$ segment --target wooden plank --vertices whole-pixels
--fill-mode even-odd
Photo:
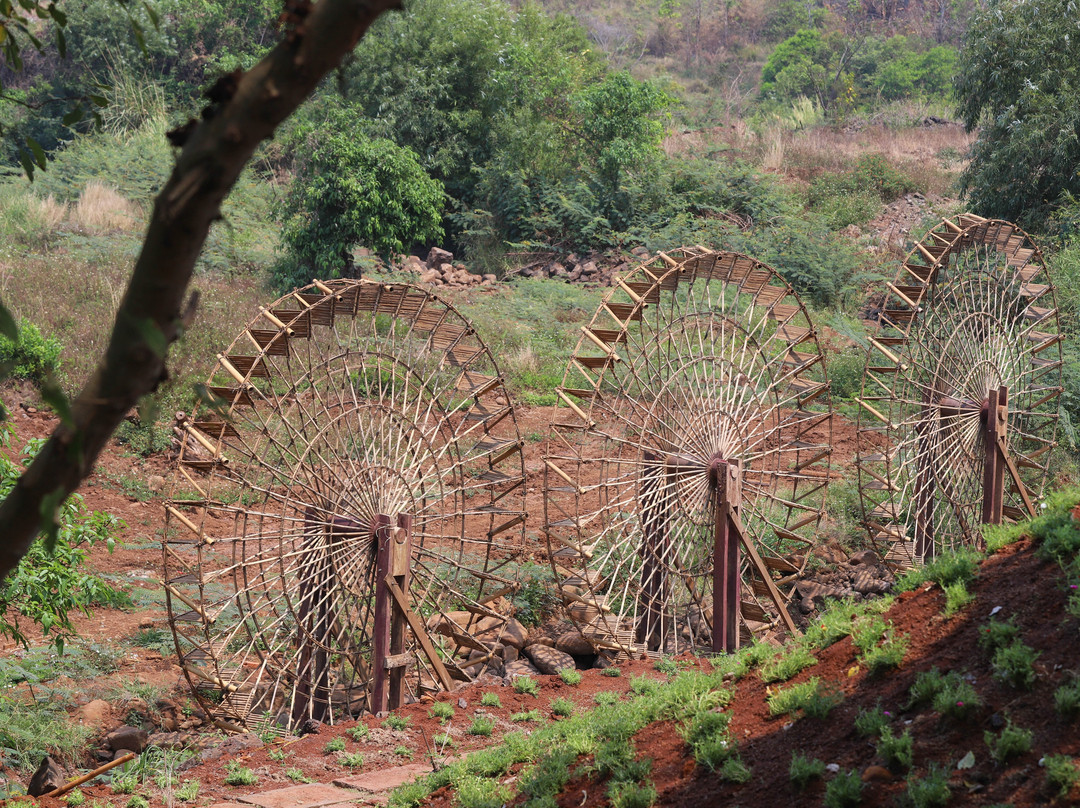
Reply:
[[[453,689],[453,683],[449,674],[428,634],[421,620],[410,608],[405,596],[392,575],[388,575],[385,579],[385,583],[391,595],[407,621],[418,643],[431,664],[443,688],[448,691]]]

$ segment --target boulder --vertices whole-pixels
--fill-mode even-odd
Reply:
[[[450,252],[434,246],[429,252],[426,261],[429,267],[445,264],[450,264],[453,260],[454,256]]]
[[[567,668],[575,669],[575,661],[571,655],[555,648],[543,645],[535,644],[525,647],[524,652],[539,671],[545,674],[556,674],[559,670]]]
[[[65,779],[65,772],[50,756],[46,755],[27,786],[27,792],[30,797],[37,797],[46,794],[64,785]]]
[[[492,284],[497,282],[497,278],[495,274],[489,273],[482,276],[482,280],[486,283]]]
[[[166,485],[166,481],[164,477],[160,475],[151,475],[147,481],[147,486],[150,491],[154,493],[158,493],[164,489]]]
[[[505,663],[509,664],[518,660],[520,655],[519,649],[511,645],[504,645],[502,648],[501,655]]]
[[[125,725],[111,732],[105,736],[104,742],[107,748],[113,751],[124,750],[129,750],[138,754],[142,753],[148,745],[149,735],[145,730],[135,727]]]
[[[426,270],[420,275],[419,282],[426,284],[431,284],[442,283],[443,277],[439,272],[432,270]]]
[[[588,261],[578,266],[581,271],[581,275],[591,276],[595,275],[598,271],[597,265],[593,261]]]
[[[848,563],[853,566],[864,565],[881,565],[882,561],[879,555],[874,550],[868,549],[856,553],[848,558]]]
[[[864,595],[883,594],[891,588],[891,585],[874,572],[872,568],[862,567],[858,569],[851,587],[857,592]]]
[[[567,654],[575,656],[580,656],[593,655],[595,651],[591,643],[578,631],[574,630],[561,633],[555,639],[554,648]]]
[[[506,677],[511,678],[518,676],[533,676],[538,675],[542,672],[538,669],[526,659],[519,659],[505,665],[504,672]]]
[[[500,637],[501,640],[505,645],[513,647],[519,650],[523,648],[528,638],[528,629],[522,624],[514,618],[510,618],[504,627]]]
[[[75,712],[74,717],[77,722],[87,726],[98,728],[104,726],[109,720],[111,716],[111,708],[108,702],[100,699],[95,699],[82,706]]]

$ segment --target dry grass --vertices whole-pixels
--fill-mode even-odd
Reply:
[[[72,209],[70,217],[71,224],[78,229],[88,233],[105,234],[116,232],[129,232],[142,227],[144,216],[140,207],[118,193],[116,189],[96,180],[92,180],[86,185]]]

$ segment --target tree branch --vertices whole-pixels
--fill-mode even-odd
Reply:
[[[260,142],[272,136],[275,130],[354,47],[375,18],[383,12],[400,6],[400,0],[321,0],[313,5],[293,1],[293,11],[310,9],[275,49],[240,79],[234,93],[192,130],[169,180],[156,201],[145,241],[118,311],[104,360],[73,403],[71,421],[58,427],[0,507],[0,579],[14,569],[43,526],[51,522],[56,506],[90,474],[98,455],[125,414],[167,375],[164,356],[153,345],[171,344],[178,335],[184,299],[198,254],[225,198]]]

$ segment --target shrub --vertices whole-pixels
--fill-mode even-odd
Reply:
[[[431,707],[429,713],[430,717],[439,719],[441,724],[453,718],[455,711],[453,706],[448,702],[436,702]],[[484,695],[486,699],[487,694]]]
[[[1030,751],[1032,746],[1033,735],[1031,731],[1016,727],[1009,720],[998,736],[989,730],[984,733],[984,741],[990,749],[993,758],[1000,766],[1013,759]]]
[[[200,790],[200,783],[196,780],[186,780],[176,792],[175,795],[177,799],[183,802],[190,802],[196,799]]]
[[[304,774],[303,770],[297,767],[290,767],[283,772],[287,778],[296,783],[303,784],[307,784],[313,782],[311,778]]]
[[[410,725],[411,722],[409,717],[407,717],[391,714],[383,721],[383,726],[392,730],[398,731],[407,729]]]
[[[526,723],[540,722],[542,719],[542,715],[538,709],[532,709],[532,710],[515,713],[510,716],[510,720],[515,723]]]
[[[771,715],[789,714],[794,715],[801,711],[806,717],[825,718],[830,711],[842,701],[842,695],[823,686],[819,677],[813,677],[805,682],[776,691],[767,698]]]
[[[641,784],[624,781],[612,781],[608,787],[608,797],[613,808],[650,808],[656,800],[657,794],[655,788],[651,782]]]
[[[513,688],[517,693],[525,695],[537,696],[539,691],[539,685],[535,680],[528,676],[516,676],[513,681]]]
[[[144,796],[135,794],[126,803],[125,808],[150,808],[149,801]]]
[[[358,724],[358,725],[347,730],[347,734],[355,741],[360,741],[369,735],[370,731],[369,727],[365,724]]]
[[[908,707],[931,704],[934,699],[946,686],[946,679],[935,666],[929,671],[919,673],[909,690],[909,698]]]
[[[1064,684],[1057,688],[1054,694],[1055,711],[1064,719],[1073,719],[1080,715],[1080,679],[1076,679],[1070,683]]]
[[[828,808],[856,808],[861,802],[863,784],[858,771],[852,770],[846,774],[840,773],[827,784],[824,797],[824,805]]]
[[[1080,780],[1080,770],[1073,759],[1067,755],[1051,755],[1046,757],[1044,762],[1048,790],[1055,792],[1056,797],[1065,797]]]
[[[568,717],[574,713],[574,703],[564,698],[556,698],[551,703],[551,710],[554,715]]]
[[[910,731],[906,730],[899,736],[894,736],[890,727],[885,727],[882,731],[877,746],[877,751],[891,771],[897,772],[910,769],[913,764],[913,742]]]
[[[653,695],[659,692],[661,688],[661,682],[655,679],[645,676],[632,677],[629,684],[631,692],[641,696],[646,696]]]
[[[619,700],[618,694],[608,691],[601,691],[594,694],[593,701],[600,706],[610,706],[616,704]]]
[[[495,725],[495,721],[491,718],[486,716],[475,716],[471,724],[467,729],[466,732],[471,735],[487,737],[491,735]]]
[[[350,768],[360,768],[364,766],[364,756],[358,752],[353,753],[344,753],[338,756],[337,760],[340,765]]]
[[[1016,639],[1012,644],[998,649],[994,654],[991,665],[994,677],[1016,688],[1030,689],[1033,685],[1036,677],[1033,665],[1040,654]]]
[[[411,760],[413,756],[412,751],[407,747],[403,745],[399,745],[394,748],[393,753],[398,756],[406,759]]]
[[[230,761],[225,764],[225,775],[224,782],[229,785],[234,786],[249,786],[258,784],[258,778],[253,771],[249,768],[244,767],[235,761]]]
[[[803,791],[809,784],[813,780],[822,778],[825,773],[825,765],[823,761],[805,756],[797,752],[793,752],[789,770],[789,778],[797,791]]]
[[[966,587],[965,583],[961,581],[956,581],[944,587],[946,598],[946,606],[944,612],[944,616],[948,618],[956,614],[960,609],[974,601],[974,595],[970,594]]]
[[[719,773],[722,779],[727,780],[731,782],[740,784],[748,782],[752,777],[752,771],[738,756],[732,756],[723,761],[720,768]]]
[[[480,704],[484,707],[498,708],[502,707],[500,698],[497,693],[491,692],[485,692],[481,698]]]
[[[913,808],[944,808],[952,797],[948,784],[948,775],[945,769],[935,764],[931,764],[927,775],[923,778],[908,777],[906,784],[906,796]]]
[[[976,576],[982,555],[976,550],[966,548],[942,555],[929,564],[913,569],[899,579],[894,588],[899,592],[914,590],[928,581],[934,581],[944,588],[958,581],[966,584]]]
[[[330,740],[325,746],[323,752],[328,755],[346,750],[346,744],[344,738],[337,737]]]
[[[885,671],[899,667],[903,661],[908,645],[908,638],[904,637],[891,637],[879,646],[871,649],[859,657],[859,661],[866,667],[870,675],[877,675]]]
[[[946,686],[935,697],[933,703],[933,709],[951,720],[964,720],[973,715],[982,705],[980,698],[972,685],[955,674],[955,678],[948,679]]]
[[[615,667],[609,667],[601,670],[601,675],[609,677],[616,678],[621,676],[621,672],[619,668]]]
[[[862,736],[874,738],[878,737],[889,724],[891,717],[878,705],[871,710],[861,710],[855,720],[856,731]]]
[[[0,378],[6,377],[27,379],[39,385],[43,383],[47,377],[58,369],[62,346],[56,338],[43,336],[37,326],[24,319],[20,319],[18,340],[14,342],[0,334]]]
[[[991,619],[980,631],[978,637],[978,643],[981,648],[993,654],[997,650],[1010,645],[1019,638],[1019,627],[1011,620],[1004,622]]]
[[[809,650],[801,645],[794,645],[785,654],[775,657],[762,665],[760,673],[763,682],[768,683],[779,681],[786,681],[794,676],[804,669],[816,663],[816,659]]]
[[[565,668],[559,670],[558,674],[561,680],[568,685],[575,686],[579,684],[582,679],[582,675],[578,670]]]

